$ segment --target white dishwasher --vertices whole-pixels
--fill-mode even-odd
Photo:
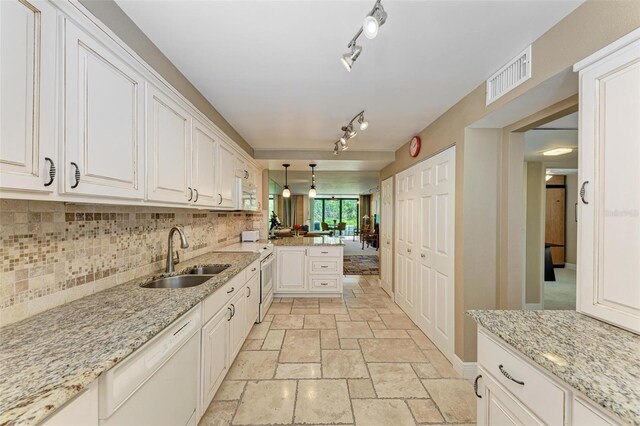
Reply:
[[[99,378],[99,403],[100,425],[137,425],[196,425],[196,409],[199,378],[198,373],[200,346],[200,332],[201,325],[200,310],[198,305]]]

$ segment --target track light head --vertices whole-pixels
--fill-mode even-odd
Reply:
[[[343,145],[342,147],[342,151],[346,151],[349,147],[348,145]]]
[[[340,138],[339,142],[342,147],[346,146],[348,138],[346,132],[345,135],[344,135]]]
[[[378,33],[380,27],[385,23],[387,18],[387,14],[382,5],[378,2],[374,8],[373,12],[364,19],[363,26],[363,33],[368,39],[372,39],[376,37]]]
[[[351,51],[341,56],[341,61],[347,70],[350,72],[353,64],[357,59],[360,55],[362,51],[362,47],[354,44],[351,45]]]
[[[368,121],[365,120],[363,114],[361,114],[358,119],[359,126],[361,131],[363,131],[367,129],[369,124]]]

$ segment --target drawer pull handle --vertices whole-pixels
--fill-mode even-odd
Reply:
[[[328,251],[323,251],[320,253],[324,254],[328,254]]]
[[[482,399],[482,397],[478,392],[478,381],[481,377],[482,379],[482,375],[478,375],[475,379],[474,382],[474,386],[473,384],[475,394],[477,398]]]
[[[235,291],[235,288],[233,287],[231,287],[231,289],[227,291],[227,294],[229,294]]]
[[[328,268],[328,266],[326,265],[321,265],[321,268]]]
[[[325,282],[324,282],[320,284],[323,286],[325,286],[329,284]]]
[[[499,365],[499,369],[502,374],[507,378],[520,385],[524,386],[525,383],[514,378],[504,369],[503,365]]]
[[[257,271],[256,270],[255,266],[254,269],[253,267],[251,271],[253,272]]]

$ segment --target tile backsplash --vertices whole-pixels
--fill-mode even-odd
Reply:
[[[0,202],[0,326],[15,322],[54,307],[162,269],[165,263],[168,232],[172,226],[182,226],[189,242],[189,249],[180,249],[179,236],[174,236],[174,250],[179,249],[181,259],[185,260],[240,240],[241,230],[258,229],[266,233],[267,212],[210,212],[199,210],[128,206],[69,204],[58,202],[4,200]]]

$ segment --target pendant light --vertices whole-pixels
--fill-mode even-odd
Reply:
[[[291,196],[291,192],[288,185],[288,179],[287,170],[290,165],[291,164],[283,164],[283,166],[285,169],[285,183],[282,195],[284,198],[288,198]]]
[[[313,163],[308,165],[311,167],[312,174],[311,175],[311,186],[309,192],[309,197],[311,198],[315,198],[317,194],[316,188],[315,185],[315,174],[314,170],[317,164]]]

